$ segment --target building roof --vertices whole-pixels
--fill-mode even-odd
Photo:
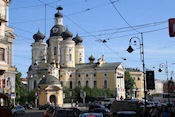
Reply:
[[[98,67],[98,63],[86,63],[80,64],[76,64],[76,68],[79,69],[115,69],[122,63],[120,62],[114,62],[112,63],[105,63],[99,66]]]
[[[53,84],[60,84],[59,78],[58,80],[56,77],[55,77],[51,75],[48,75],[43,78],[42,79],[39,83],[40,84],[48,84],[46,85]]]
[[[75,41],[76,44],[82,43],[83,41],[83,39],[77,34],[76,33],[76,37],[75,37],[71,40]]]
[[[35,42],[42,42],[45,37],[45,35],[43,35],[38,29],[38,32],[37,33],[33,35],[33,40],[34,38]]]
[[[65,31],[66,32],[64,32],[60,35],[64,38],[62,39],[65,40],[69,39],[73,36],[72,32],[69,31],[67,27]]]
[[[65,31],[65,27],[62,25],[55,25],[51,28],[50,33],[50,37],[57,36],[61,36],[61,34]]]
[[[126,68],[127,71],[132,72],[140,72],[140,70],[136,68]]]

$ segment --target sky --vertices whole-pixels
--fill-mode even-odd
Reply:
[[[18,71],[22,73],[22,77],[27,77],[27,73],[28,69],[31,64],[31,47],[30,45],[34,42],[33,35],[40,29],[41,32],[46,35],[45,42],[50,34],[50,30],[54,25],[54,15],[57,11],[56,10],[57,6],[61,5],[64,9],[60,12],[63,13],[63,20],[64,26],[68,28],[74,35],[74,37],[77,33],[84,39],[83,44],[85,47],[85,61],[88,62],[88,58],[91,54],[97,59],[101,57],[103,53],[104,54],[106,62],[122,62],[126,68],[130,67],[134,68],[138,68],[142,70],[142,63],[140,59],[140,55],[139,42],[137,38],[141,39],[141,35],[140,32],[143,32],[144,55],[145,57],[145,68],[155,71],[155,79],[166,80],[165,67],[162,68],[162,73],[158,72],[159,66],[161,64],[165,64],[167,60],[168,65],[169,77],[171,76],[175,78],[173,72],[175,69],[175,50],[175,38],[169,37],[168,22],[168,18],[175,18],[174,12],[174,8],[175,0],[106,0],[12,0],[9,11],[9,26],[13,28],[15,33],[17,36],[14,43],[14,66],[17,66]],[[128,48],[130,38],[132,38],[132,46],[135,52],[129,53],[125,50]],[[134,45],[134,40],[137,40],[138,44]],[[106,40],[106,43],[102,43],[102,40]],[[128,60],[125,61],[121,58],[125,58]],[[46,18],[46,26],[45,23],[45,16]],[[112,5],[110,1],[112,1]]]

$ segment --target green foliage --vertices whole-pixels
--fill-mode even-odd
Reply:
[[[28,97],[28,103],[33,104],[35,103],[36,96],[35,95],[36,89],[33,89],[33,90],[29,92]]]
[[[125,71],[125,90],[130,90],[134,89],[135,81],[134,80],[130,75],[129,71]]]
[[[113,95],[112,91],[108,89],[101,89],[95,88],[85,87],[81,88],[83,87],[77,87],[73,89],[66,88],[65,87],[63,92],[65,93],[65,97],[64,101],[66,102],[70,102],[71,97],[72,98],[75,98],[80,97],[80,92],[86,92],[86,96],[93,97],[100,97],[101,96],[112,97]],[[70,98],[70,91],[72,91],[72,95]]]
[[[15,82],[16,97],[16,103],[25,104],[27,100],[27,88],[22,84],[21,75],[22,75],[19,71],[16,75]]]

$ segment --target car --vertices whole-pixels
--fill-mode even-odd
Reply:
[[[54,116],[52,117],[76,117],[75,113],[74,113],[73,109],[58,109],[57,111],[56,109]]]
[[[17,106],[13,109],[12,110],[12,115],[24,115],[25,111],[25,108],[22,106]]]
[[[39,110],[45,110],[51,105],[48,104],[44,104],[46,105],[39,105]]]
[[[106,108],[95,108],[91,111],[94,113],[102,113],[103,115],[103,117],[110,117],[110,110]]]
[[[27,109],[31,110],[32,109],[32,105],[28,104],[26,104],[23,106],[26,110]]]
[[[137,117],[136,112],[134,111],[118,111],[120,112],[115,112],[117,113],[112,116],[114,117]]]
[[[102,105],[97,103],[91,103],[93,104],[89,104],[89,112],[92,112],[93,109],[98,108],[104,108],[106,107]]]
[[[81,117],[103,117],[103,114],[101,113],[84,113],[79,116]]]

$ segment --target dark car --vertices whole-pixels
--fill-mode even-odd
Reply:
[[[91,111],[94,110],[96,108],[104,108],[106,107],[102,105],[97,103],[93,103],[89,105],[89,112],[93,112]]]
[[[97,113],[102,113],[103,115],[103,117],[110,117],[110,110],[106,108],[96,108],[92,110],[92,112]]]
[[[28,104],[25,104],[23,107],[26,109],[32,109],[32,105]]]
[[[45,110],[51,105],[48,104],[44,104],[46,105],[39,105],[39,110]]]
[[[59,109],[55,111],[54,117],[76,117],[74,114],[73,110],[71,109]]]

